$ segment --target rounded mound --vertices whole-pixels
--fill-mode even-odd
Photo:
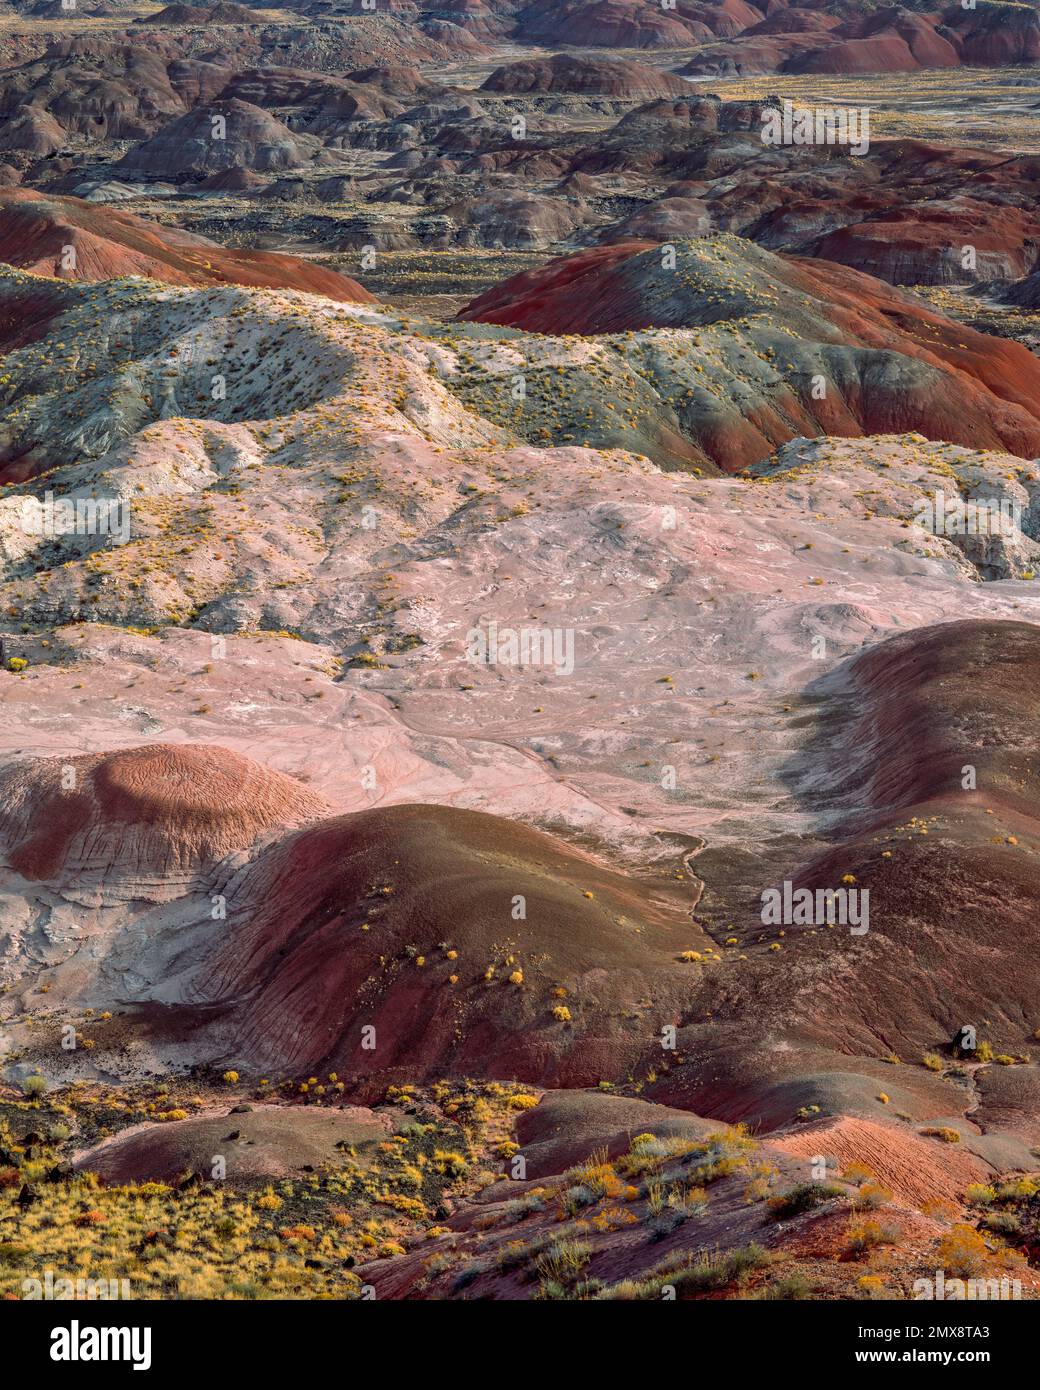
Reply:
[[[808,1158],[818,1154],[836,1159],[840,1171],[852,1163],[865,1164],[881,1184],[892,1192],[897,1201],[919,1206],[939,1198],[960,1203],[968,1184],[988,1181],[993,1175],[989,1165],[960,1145],[946,1144],[933,1138],[924,1137],[906,1128],[850,1117],[841,1117],[770,1140],[771,1146],[788,1153]]]
[[[736,399],[731,376],[743,372],[739,359],[731,363],[719,394],[727,404],[702,412],[694,400],[682,410],[682,432],[718,465],[731,472],[766,458],[773,449],[798,434],[856,436],[914,429],[929,438],[1035,457],[1040,451],[1040,363],[1020,344],[981,334],[937,313],[909,294],[844,266],[774,254],[746,240],[725,235],[675,242],[675,269],[653,242],[628,241],[576,252],[497,284],[459,311],[459,320],[494,323],[529,333],[595,335],[658,328],[703,329],[730,323],[747,353],[775,355],[779,341],[775,324],[783,319],[783,387],[752,372],[741,375],[747,389]],[[817,374],[830,384],[818,402],[804,384]]]
[[[369,1089],[399,1073],[413,1080],[451,1070],[554,1084],[591,1085],[653,1049],[659,1023],[676,1019],[698,977],[679,952],[705,943],[690,917],[687,891],[667,879],[644,884],[612,871],[547,835],[494,815],[430,805],[404,805],[338,817],[285,838],[257,860],[228,909],[232,928],[193,979],[189,1002],[229,1007],[236,1056],[259,1065],[300,1069],[327,1065]],[[648,1000],[653,1002],[653,1027],[639,1020]]]
[[[337,1146],[353,1146],[380,1141],[391,1131],[389,1121],[362,1107],[323,1111],[265,1105],[246,1112],[136,1126],[100,1144],[77,1159],[76,1168],[96,1173],[107,1184],[153,1181],[172,1182],[194,1173],[207,1180],[212,1174],[215,1156],[224,1158],[228,1183],[288,1177],[301,1169],[335,1163],[339,1157]]]
[[[176,891],[185,876],[251,845],[271,829],[293,826],[328,812],[327,803],[290,778],[265,768],[222,746],[160,744],[68,759],[41,759],[15,764],[0,774],[0,831],[6,839],[9,867],[31,880],[59,878],[80,887],[97,881],[122,896],[135,887],[143,891],[152,883],[156,892]]]
[[[559,1174],[604,1149],[610,1158],[629,1151],[632,1139],[639,1134],[651,1133],[660,1138],[678,1137],[698,1141],[721,1126],[719,1122],[704,1119],[694,1114],[630,1097],[614,1096],[592,1091],[561,1091],[546,1094],[537,1107],[523,1112],[517,1120],[516,1135],[526,1161],[528,1178],[539,1178]]]
[[[374,297],[353,279],[298,257],[275,252],[226,248],[175,228],[165,227],[121,210],[70,197],[43,194],[24,188],[0,188],[0,261],[41,275],[88,280],[101,280],[140,275],[173,285],[198,286],[225,284],[292,289],[326,296],[340,302],[374,302]],[[71,244],[76,249],[75,270],[69,275],[64,249]],[[242,165],[231,171],[249,172]]]
[[[625,100],[644,100],[688,93],[690,87],[680,78],[644,63],[628,60],[605,60],[558,54],[546,59],[528,59],[499,67],[483,82],[481,90],[504,93],[603,95]]]

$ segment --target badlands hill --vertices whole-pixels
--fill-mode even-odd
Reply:
[[[1040,376],[1034,351],[1039,231],[1033,71],[1034,8],[681,0],[674,10],[622,0],[396,0],[373,15],[340,0],[293,0],[278,11],[223,5],[67,18],[45,6],[0,32],[0,1139],[0,1297],[17,1296],[32,1264],[130,1278],[137,1297],[613,1300],[903,1298],[958,1258],[1040,1295],[1036,1180],[1040,1117],[1034,936],[1040,885],[1035,719],[1040,548]],[[879,117],[868,149],[770,146],[760,136],[774,93],[871,102]],[[776,920],[765,904],[808,893],[815,914]],[[1002,518],[996,530],[956,524],[976,506]]]
[[[262,12],[237,3],[216,3],[211,5],[193,6],[185,4],[171,4],[138,19],[135,23],[159,25],[259,24],[265,22],[266,17]]]
[[[925,366],[957,383],[958,419],[1025,422],[981,364],[1001,350],[877,281],[725,239],[683,244],[667,296],[659,247],[606,247],[495,290],[498,309],[544,327],[428,320],[396,309],[274,288],[51,279],[11,269],[3,279],[3,698],[0,744],[0,1025],[8,1080],[70,1093],[77,1136],[4,1139],[59,1173],[31,1203],[44,1245],[85,1241],[63,1193],[112,1211],[125,1181],[162,1180],[173,1192],[134,1191],[148,1225],[132,1237],[154,1277],[194,1291],[227,1289],[210,1260],[175,1277],[168,1266],[213,1193],[212,1154],[224,1154],[233,1199],[277,1224],[278,1270],[314,1295],[376,1283],[381,1297],[527,1297],[550,1286],[538,1252],[587,1219],[589,1286],[565,1279],[567,1297],[654,1297],[673,1275],[684,1297],[777,1285],[779,1259],[836,1298],[856,1295],[863,1270],[850,1228],[863,1188],[897,1234],[882,1281],[905,1292],[957,1222],[979,1222],[971,1186],[993,1184],[1006,1231],[1023,1242],[1011,1173],[1031,1170],[1039,1137],[1029,956],[1039,853],[1030,691],[1035,681],[1038,472],[1031,457],[911,431],[768,441],[764,400],[793,435],[785,389],[802,350],[866,356],[865,401]],[[761,894],[782,883],[870,891],[869,928],[765,921]],[[675,455],[705,438],[673,404],[687,391],[761,430],[741,477]],[[46,492],[128,507],[128,533],[46,530]],[[1009,502],[1008,529],[991,537],[919,524],[938,497]],[[523,658],[483,659],[494,633],[550,633]],[[236,1264],[269,1288],[272,1259],[248,1226]],[[807,1158],[822,1152],[831,1184],[799,1209]],[[587,316],[560,334],[539,318],[571,303]],[[663,1214],[648,1182],[695,1194]],[[865,285],[858,315],[836,288]]]
[[[206,239],[151,222],[115,208],[94,205],[75,198],[45,196],[28,190],[0,190],[0,256],[9,264],[43,275],[72,279],[100,280],[135,275],[178,285],[233,284],[295,288],[342,301],[371,301],[373,297],[351,279],[299,258],[278,253],[226,249]]]
[[[825,6],[823,15],[809,6],[775,9],[763,21],[746,26],[736,36],[705,47],[681,70],[692,75],[713,76],[728,73],[813,73],[818,74],[909,73],[925,69],[1034,63],[1040,55],[1040,19],[1032,6],[986,2],[975,7],[949,6],[939,12],[919,13],[901,5],[882,5],[864,14],[858,10],[850,15],[843,6]]]
[[[496,69],[481,85],[481,90],[503,94],[544,93],[566,93],[603,95],[642,101],[685,94],[690,88],[681,78],[639,62],[624,60],[603,61],[559,54],[547,59],[531,59],[505,65]]]
[[[654,1050],[650,1018],[694,1029],[696,1062],[673,1072],[666,1095],[725,1118],[790,1116],[800,1093],[789,1073],[856,1074],[847,1057],[871,1053],[847,994],[866,970],[913,972],[915,1000],[883,1025],[913,1047],[937,1046],[973,990],[1012,1047],[1029,982],[1010,968],[1014,915],[983,980],[967,970],[965,992],[922,990],[917,971],[941,973],[945,933],[970,931],[929,898],[920,855],[940,853],[933,882],[989,874],[993,913],[1004,913],[1006,881],[1029,903],[1031,793],[1017,764],[977,754],[1013,716],[1013,692],[1027,687],[1031,627],[1014,624],[1036,573],[1035,467],[1020,458],[904,436],[791,443],[743,480],[662,471],[629,453],[523,440],[462,379],[552,369],[562,398],[628,350],[644,362],[660,332],[703,364],[705,327],[652,329],[595,342],[471,324],[423,325],[389,311],[281,291],[50,283],[59,297],[47,342],[9,351],[4,427],[11,479],[36,466],[59,493],[131,501],[128,539],[32,536],[21,522],[39,485],[17,481],[2,500],[7,651],[30,664],[6,677],[15,749],[4,830],[13,911],[25,898],[68,902],[50,926],[51,1005],[164,1007],[169,1057],[182,1055],[184,1019],[203,1009],[190,1045],[229,1060],[374,1077],[457,1066],[570,1084],[637,1073]],[[875,887],[877,924],[866,939],[764,934],[754,904],[779,874],[818,883],[839,870]],[[911,518],[936,491],[1006,496],[1021,518],[1005,538],[927,534]],[[574,633],[571,659],[502,667],[468,660],[472,631],[537,624]],[[731,243],[714,248],[728,274],[698,300],[724,330],[754,317],[727,265]],[[792,1044],[776,1077],[744,1030],[754,1016]],[[886,777],[859,791],[847,749],[875,748]],[[965,712],[952,723],[945,651],[976,653],[957,687]],[[928,628],[904,674],[895,628]],[[97,904],[85,974],[76,904]],[[114,753],[107,710],[114,690],[130,712]],[[975,758],[978,798],[958,800],[955,770]],[[76,729],[47,733],[53,701],[79,711]],[[733,1017],[703,1062],[704,1015]],[[220,399],[197,387],[216,354],[227,389]],[[13,980],[31,967],[32,931],[7,961]],[[833,950],[832,1003],[810,982]],[[36,295],[38,279],[11,273],[8,296]],[[864,1081],[833,1082],[834,1094],[865,1103]],[[577,605],[555,575],[586,575]],[[358,1048],[368,1021],[379,1039],[374,1058]],[[108,682],[84,692],[83,671],[98,668]],[[221,633],[235,655],[206,656]],[[213,893],[228,913],[214,932]],[[819,636],[831,677],[811,654]],[[913,775],[905,738],[924,760]]]
[[[385,45],[370,25],[407,28],[404,17],[355,15],[324,24],[200,27],[136,25],[131,35],[88,29],[55,43],[12,51],[0,81],[0,186],[16,186],[154,213],[153,198],[166,198],[164,219],[228,242],[233,228],[260,246],[308,245],[324,256],[347,256],[346,273],[358,273],[362,248],[435,254],[448,249],[570,250],[600,242],[676,239],[730,231],[772,249],[834,260],[900,284],[962,284],[1023,277],[1035,268],[1040,237],[1029,71],[1005,97],[1008,137],[1018,152],[971,146],[977,134],[996,145],[1001,130],[986,125],[970,87],[924,92],[907,105],[896,87],[878,107],[869,147],[852,157],[843,146],[769,146],[761,138],[771,94],[761,82],[753,99],[670,69],[668,58],[522,51],[515,43],[471,77],[446,55],[427,50],[432,19],[410,23],[411,46]],[[802,20],[838,21],[829,11],[794,9],[742,16],[771,31],[749,43],[812,39]],[[856,22],[920,26],[924,14],[880,9]],[[729,30],[738,22],[718,7],[703,7]],[[947,110],[958,131],[957,144],[943,140]],[[669,24],[690,20],[685,10],[658,17]],[[786,17],[796,30],[773,33]],[[454,20],[436,20],[471,38]],[[920,138],[924,115],[932,138]]]
[[[284,124],[269,113],[236,97],[198,107],[128,153],[116,167],[117,173],[163,179],[184,176],[202,177],[228,170],[244,169],[272,173],[302,165],[313,151],[306,138],[297,138]]]
[[[938,315],[910,296],[837,265],[776,256],[743,242],[722,238],[687,242],[663,250],[644,243],[622,243],[564,258],[494,288],[461,311],[463,319],[501,324],[527,332],[590,335],[656,329],[708,329],[713,343],[727,342],[727,380],[738,375],[747,393],[720,392],[721,403],[693,425],[698,445],[724,468],[759,461],[766,449],[798,433],[880,433],[908,425],[931,437],[966,443],[980,441],[1030,456],[1040,451],[1039,421],[1030,402],[1040,382],[1036,358],[1020,345],[987,338]],[[692,376],[709,372],[710,350],[684,368]],[[697,410],[695,389],[690,389],[683,424]],[[680,354],[686,343],[704,344],[700,336],[673,344]],[[661,369],[685,374],[677,362]]]
[[[126,440],[128,430],[156,427],[171,416],[196,413],[217,428],[236,427],[277,399],[293,409],[314,411],[318,429],[324,400],[345,406],[363,386],[373,416],[429,418],[440,444],[454,443],[453,429],[484,443],[626,448],[666,467],[738,472],[798,434],[857,434],[913,428],[925,435],[1032,456],[1040,450],[1036,360],[1023,346],[975,332],[937,313],[912,296],[841,267],[782,258],[733,237],[679,243],[674,269],[652,245],[630,244],[584,252],[493,290],[463,312],[464,323],[404,328],[391,313],[332,317],[317,305],[302,315],[288,299],[176,298],[111,286],[93,293],[9,276],[2,288],[12,326],[41,294],[75,346],[54,355],[42,347],[26,347],[6,391],[0,468],[16,468],[21,478],[90,453],[96,456]],[[117,410],[97,370],[121,371]],[[201,249],[180,260],[202,278],[210,253]],[[174,326],[176,357],[156,319],[157,308]],[[280,325],[276,346],[259,349],[273,323]],[[345,303],[362,293],[349,280],[338,295]],[[26,382],[51,385],[29,404]],[[214,466],[202,452],[193,465],[209,476]],[[70,595],[78,585],[70,571],[60,582]],[[37,433],[40,413],[49,421],[46,442]],[[191,364],[188,371],[171,371],[170,360]]]

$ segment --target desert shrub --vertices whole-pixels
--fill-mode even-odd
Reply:
[[[704,1188],[697,1186],[686,1187],[676,1182],[666,1196],[661,1184],[652,1184],[654,1191],[650,1209],[654,1218],[649,1227],[651,1239],[659,1240],[670,1234],[687,1220],[702,1215],[708,1206],[708,1199]]]
[[[656,1241],[664,1239],[670,1235],[684,1223],[687,1218],[687,1214],[677,1208],[665,1207],[661,1213],[650,1223],[648,1229],[651,1240]]]
[[[777,1221],[790,1218],[810,1210],[828,1201],[845,1195],[844,1190],[835,1184],[810,1182],[801,1184],[769,1199],[767,1204],[772,1218]]]
[[[858,1161],[851,1161],[844,1169],[841,1175],[844,1181],[859,1186],[868,1181],[874,1180],[875,1175],[872,1169]]]
[[[723,1130],[710,1132],[705,1139],[707,1143],[727,1152],[749,1152],[757,1148],[757,1142],[746,1125],[742,1123],[730,1125]]]
[[[883,1224],[875,1220],[867,1220],[862,1222],[851,1224],[848,1232],[850,1253],[859,1254],[885,1244],[896,1244],[900,1238],[902,1233],[899,1227],[893,1224]]]
[[[574,1184],[559,1195],[561,1207],[566,1216],[573,1217],[580,1209],[593,1205],[597,1200],[596,1194],[587,1186],[583,1184]]]
[[[539,1288],[538,1297],[543,1300],[552,1301],[566,1300],[568,1296],[566,1288],[556,1280],[542,1280]]]
[[[959,1223],[941,1237],[938,1246],[939,1259],[946,1273],[961,1278],[975,1277],[985,1268],[988,1252],[984,1239],[977,1230],[967,1224]]]
[[[969,1184],[965,1191],[965,1200],[969,1205],[985,1207],[991,1205],[997,1198],[997,1191],[992,1185],[980,1183]]]
[[[641,1279],[627,1279],[604,1289],[596,1295],[598,1299],[633,1301],[658,1300],[666,1287],[675,1288],[676,1296],[695,1297],[701,1294],[724,1289],[743,1280],[750,1272],[769,1263],[772,1257],[756,1243],[724,1252],[716,1251],[692,1259],[681,1251],[672,1253]]]
[[[940,1055],[934,1052],[926,1052],[922,1058],[922,1065],[931,1071],[938,1072],[942,1071],[943,1067],[943,1060]]]
[[[541,1279],[566,1284],[574,1280],[591,1256],[592,1248],[588,1243],[571,1239],[556,1239],[538,1257],[534,1266]]]
[[[468,1170],[469,1165],[466,1159],[457,1152],[435,1149],[432,1157],[433,1165],[439,1173],[452,1178],[461,1178]]]
[[[876,1181],[872,1181],[863,1184],[853,1196],[853,1205],[856,1210],[870,1210],[887,1204],[892,1198],[892,1191]]]
[[[660,1138],[647,1134],[639,1136],[633,1141],[628,1154],[617,1161],[617,1168],[627,1176],[636,1176],[659,1169],[670,1159],[691,1160],[695,1157],[700,1158],[709,1152],[709,1145],[677,1136],[669,1138]]]
[[[734,1250],[702,1256],[686,1268],[678,1271],[670,1278],[662,1282],[674,1285],[678,1294],[692,1294],[722,1289],[741,1280],[754,1270],[768,1263],[769,1257],[765,1250],[755,1243]]]
[[[814,1291],[813,1285],[801,1274],[794,1273],[771,1282],[751,1296],[754,1300],[776,1301],[802,1301],[812,1298]]]
[[[862,1275],[856,1282],[862,1298],[874,1301],[885,1300],[892,1297],[887,1287],[883,1277],[875,1274]]]
[[[1002,1181],[996,1188],[996,1196],[999,1201],[1010,1201],[1014,1202],[1027,1200],[1035,1195],[1040,1189],[1035,1179],[1025,1176]]]
[[[923,1136],[930,1137],[934,1137],[945,1143],[958,1143],[961,1139],[961,1135],[956,1129],[946,1126],[930,1127],[923,1128],[920,1132]]]
[[[454,1291],[460,1291],[470,1286],[482,1274],[486,1272],[487,1266],[483,1260],[472,1260],[460,1269],[453,1282]]]
[[[515,1224],[521,1221],[534,1212],[544,1210],[545,1204],[544,1194],[538,1190],[519,1198],[510,1200],[503,1205],[498,1216],[502,1224]]]
[[[766,1200],[770,1194],[772,1185],[770,1179],[764,1176],[759,1176],[751,1179],[747,1184],[744,1190],[744,1202],[749,1205]]]
[[[980,1224],[987,1230],[1004,1238],[1016,1238],[1022,1233],[1018,1216],[1012,1211],[992,1212],[986,1212],[982,1217]]]
[[[645,1185],[645,1194],[650,1214],[656,1216],[662,1211],[666,1203],[666,1199],[664,1183],[657,1179],[649,1179]]]

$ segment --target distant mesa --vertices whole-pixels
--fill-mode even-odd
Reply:
[[[621,99],[645,101],[660,97],[687,94],[690,85],[672,74],[637,61],[627,60],[605,60],[559,54],[547,59],[532,59],[511,63],[498,68],[482,84],[481,90],[505,94],[554,94],[558,93],[607,96]]]
[[[718,4],[697,3],[691,0],[672,11],[659,10],[638,0],[537,0],[523,9],[516,33],[527,42],[627,49],[662,49],[690,47],[713,38],[736,34],[763,19],[763,11],[739,0],[724,0]]]
[[[99,205],[72,197],[48,196],[28,189],[2,188],[0,192],[0,260],[24,270],[67,279],[99,280],[137,275],[176,285],[236,284],[301,290],[343,302],[374,302],[374,296],[350,278],[294,256],[251,250],[229,250],[178,229],[152,223],[114,207]],[[74,249],[74,260],[69,260],[68,247]]]
[[[268,22],[267,16],[244,5],[233,3],[218,3],[207,6],[195,6],[184,4],[171,4],[149,15],[138,18],[133,23],[159,26],[189,25],[258,24]]]
[[[919,285],[964,282],[965,276],[964,254],[967,247],[972,251],[971,278],[1015,280],[1035,269],[1040,251],[1040,218],[1034,210],[997,206],[979,199],[960,196],[883,211],[829,232],[812,242],[807,249],[824,259],[847,264],[895,284]]]
[[[948,7],[943,13],[919,14],[901,6],[892,5],[842,18],[799,7],[773,9],[766,17],[717,43],[705,45],[680,71],[692,75],[787,73],[796,74],[883,74],[967,66],[1007,66],[1036,62],[1040,52],[1040,17],[1034,7],[1022,5],[990,5],[969,9],[959,4]]]

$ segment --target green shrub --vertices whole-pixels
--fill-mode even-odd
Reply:
[[[809,1182],[797,1186],[768,1200],[767,1206],[774,1220],[784,1220],[808,1211],[830,1200],[846,1195],[844,1189],[832,1183]]]

